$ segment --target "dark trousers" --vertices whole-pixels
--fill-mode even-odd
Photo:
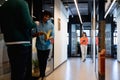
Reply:
[[[32,68],[31,69],[32,63],[31,64],[32,60],[32,58],[31,54],[32,56],[31,50],[31,46],[16,45],[9,45],[8,47],[7,45],[8,55],[11,67],[11,80],[31,80],[31,75],[32,77],[31,73],[33,72],[31,72]]]
[[[40,75],[40,77],[45,77],[45,73],[47,64],[47,60],[49,55],[50,50],[43,50],[45,51],[41,50],[37,50],[37,54],[39,62]]]

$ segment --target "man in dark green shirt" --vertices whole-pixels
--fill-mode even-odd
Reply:
[[[0,3],[0,22],[1,30],[4,35],[4,39],[7,46],[8,55],[11,67],[11,80],[31,80],[31,57],[32,59],[31,54],[32,56],[31,51],[31,29],[36,26],[33,22],[29,12],[29,8],[27,3],[23,0],[10,0]]]

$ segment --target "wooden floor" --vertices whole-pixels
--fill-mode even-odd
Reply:
[[[82,62],[80,58],[69,58],[69,59],[56,69],[49,75],[48,75],[46,80],[98,80],[97,77],[97,72],[95,72],[95,70],[93,66],[93,64],[90,58],[87,58],[85,62]],[[106,59],[106,68],[105,66],[106,71],[105,76],[106,74],[105,79],[106,80],[120,80],[120,63],[115,59]],[[0,80],[10,80],[10,73],[9,73],[7,74],[6,74],[2,76],[0,76]]]

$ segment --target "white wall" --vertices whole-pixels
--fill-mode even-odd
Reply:
[[[117,46],[117,60],[120,61],[120,35],[119,37],[120,33],[120,6],[117,11],[117,15],[116,19],[117,25],[117,43],[118,41]]]
[[[54,11],[54,23],[55,31],[55,35],[54,42],[55,40],[54,45],[54,68],[56,68],[57,67],[65,61],[67,60],[67,20],[68,22],[67,15],[67,10],[66,12],[65,8],[61,2],[61,0],[55,0]],[[58,30],[58,19],[60,19],[60,30]]]

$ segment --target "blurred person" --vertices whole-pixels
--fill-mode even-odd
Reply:
[[[32,60],[31,43],[31,39],[32,41],[31,35],[31,31],[33,27],[36,27],[36,24],[34,23],[30,14],[28,5],[26,1],[22,0],[4,0],[6,1],[1,1],[0,6],[0,20],[1,30],[4,35],[5,45],[6,43],[8,55],[11,68],[11,80],[31,80],[32,67],[31,69],[32,62],[31,64],[32,61],[31,58]]]
[[[54,36],[54,27],[53,23],[49,20],[51,16],[51,13],[49,11],[46,11],[42,12],[42,20],[36,22],[37,26],[37,28],[33,30],[35,31],[33,32],[37,32],[32,35],[37,37],[36,40],[37,55],[39,63],[40,75],[39,79],[37,80],[46,80],[45,73],[47,64],[48,56],[49,58],[50,49],[53,47],[51,46],[53,42],[52,43]]]
[[[96,54],[97,52],[96,57],[98,57],[98,46],[99,42],[98,37],[97,35],[95,38],[96,43],[95,41],[96,47]]]
[[[87,52],[87,46],[88,48],[87,44],[88,46],[88,40],[87,36],[85,32],[84,33],[83,31],[82,36],[80,39],[80,44],[82,56],[82,61],[84,62],[86,60]]]

